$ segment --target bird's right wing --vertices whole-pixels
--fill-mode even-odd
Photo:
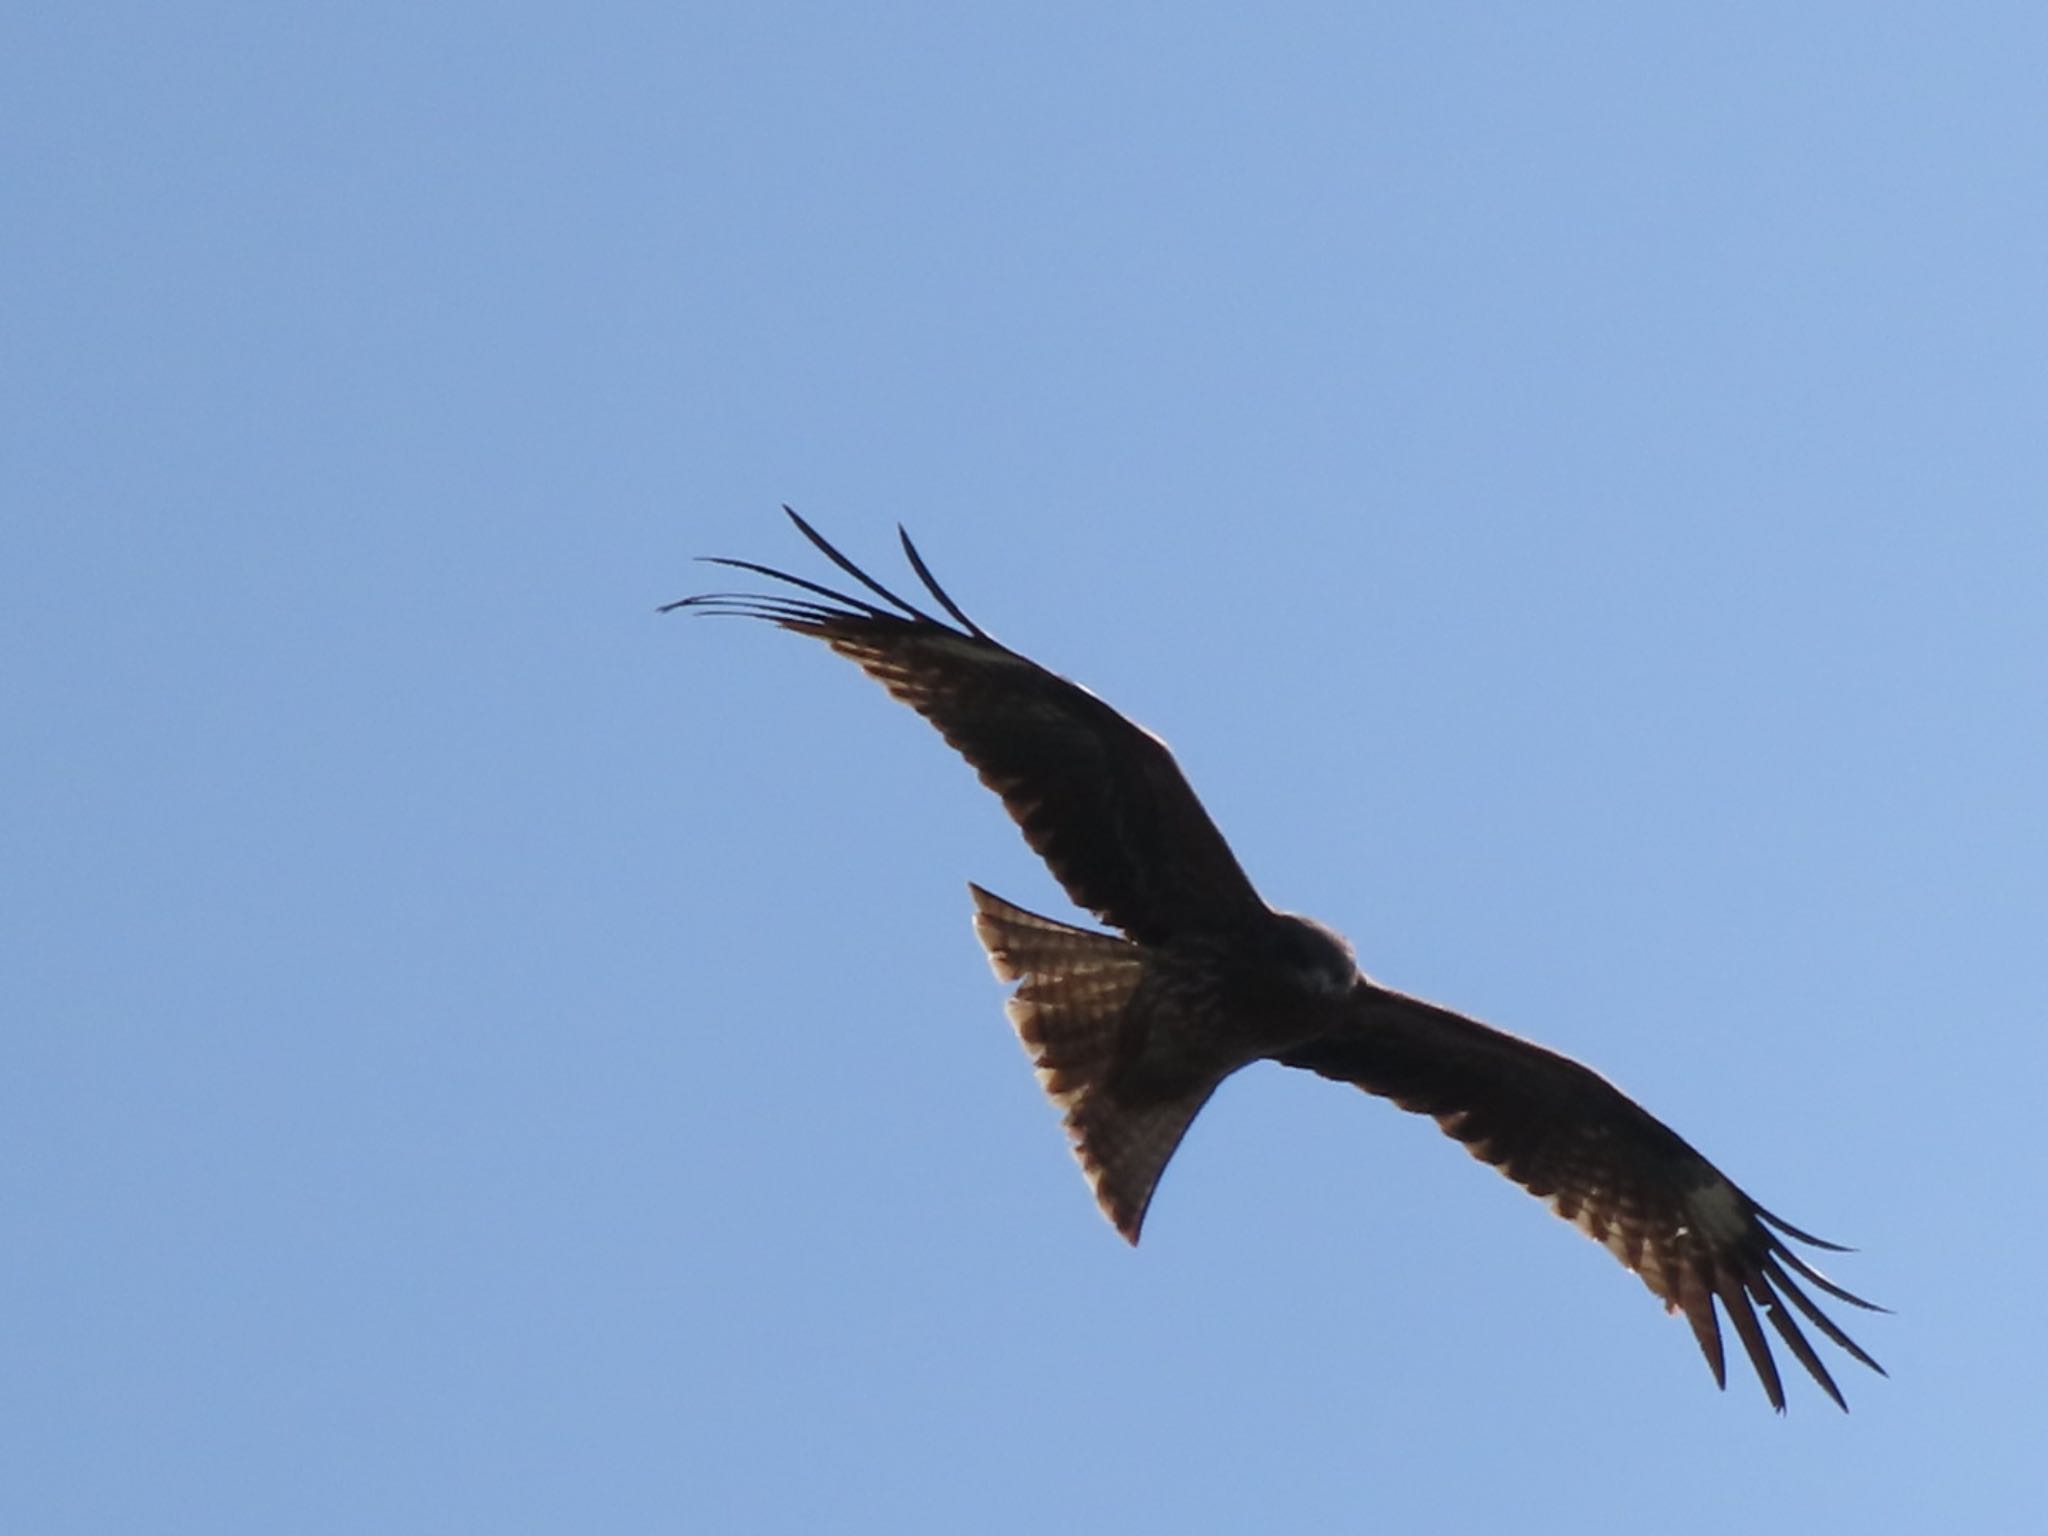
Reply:
[[[1827,1279],[1786,1245],[1786,1237],[1817,1247],[1844,1251],[1793,1227],[1762,1208],[1686,1142],[1600,1075],[1574,1060],[1419,999],[1364,984],[1353,994],[1346,1023],[1328,1036],[1280,1056],[1282,1063],[1353,1084],[1409,1110],[1433,1116],[1444,1131],[1608,1249],[1673,1310],[1685,1314],[1718,1384],[1725,1386],[1725,1363],[1715,1303],[1725,1310],[1774,1408],[1786,1406],[1779,1374],[1755,1311],[1759,1305],[1790,1351],[1836,1403],[1847,1409],[1843,1395],[1786,1304],[1847,1354],[1883,1375],[1882,1368],[1803,1292],[1801,1280],[1857,1308],[1882,1311]]]
[[[765,566],[738,560],[714,561],[776,580],[815,596],[706,593],[667,607],[754,617],[824,641],[930,721],[1000,797],[1027,840],[1075,902],[1144,944],[1233,926],[1265,908],[1164,743],[1092,694],[999,643],[972,621],[938,585],[905,534],[905,556],[951,624],[915,608],[865,574],[792,511],[783,509],[817,548],[886,607]]]

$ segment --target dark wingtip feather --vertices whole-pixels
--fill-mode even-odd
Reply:
[[[1812,1247],[1831,1252],[1848,1253],[1858,1251],[1852,1247],[1820,1238],[1796,1227],[1752,1201],[1752,1205],[1756,1215],[1764,1222],[1778,1231]]]
[[[1830,1279],[1803,1259],[1795,1252],[1781,1243],[1772,1242],[1769,1247],[1770,1253],[1781,1259],[1802,1277],[1836,1298],[1864,1310],[1888,1315],[1890,1309],[1856,1295]]]
[[[870,591],[911,619],[927,623],[937,623],[931,617],[876,581],[828,541],[785,503],[782,509],[804,536],[837,567]]]
[[[664,614],[681,610],[751,617],[791,627],[823,626],[842,619],[859,619],[891,625],[921,624],[944,630],[941,622],[873,579],[785,503],[782,509],[805,538],[834,564],[889,607],[809,579],[753,561],[717,556],[698,557],[702,562],[740,570],[811,593],[826,603],[814,603],[792,598],[728,592],[693,595],[660,605],[656,611]],[[923,585],[971,638],[996,644],[946,593],[900,524],[898,530],[907,559]]]
[[[1856,1343],[1845,1331],[1821,1310],[1798,1286],[1794,1279],[1786,1273],[1779,1260],[1791,1255],[1765,1256],[1761,1266],[1762,1275],[1777,1282],[1784,1295],[1810,1323],[1832,1342],[1863,1364],[1881,1375],[1887,1374],[1879,1363]]]
[[[1751,1290],[1763,1303],[1766,1316],[1799,1362],[1843,1412],[1849,1411],[1846,1399],[1818,1354],[1790,1316],[1766,1277],[1760,1274],[1752,1277],[1749,1283]]]
[[[1684,1298],[1681,1307],[1714,1378],[1717,1388],[1725,1392],[1727,1383],[1725,1354],[1717,1317],[1710,1295],[1702,1289],[1696,1289]]]
[[[686,609],[701,615],[747,617],[801,632],[824,632],[847,617],[843,609],[795,598],[743,593],[721,593],[700,594],[670,605],[668,609]]]
[[[956,621],[973,637],[986,640],[988,636],[957,604],[938,583],[904,527],[899,522],[897,531],[904,552],[913,569],[925,587],[951,617]]]
[[[696,594],[661,606],[657,611],[663,613],[686,608],[698,608],[704,611],[741,612],[748,610],[732,605],[750,603],[769,605],[781,604],[809,609],[816,618],[846,617],[847,612],[899,624],[906,621],[866,600],[796,575],[750,561],[726,557],[698,557],[701,562],[742,570],[804,590],[843,606],[837,610],[788,598],[729,593]],[[771,612],[756,611],[749,616],[774,618]]]
[[[1786,1412],[1786,1400],[1780,1375],[1756,1316],[1748,1292],[1740,1278],[1724,1271],[1715,1283],[1715,1290],[1729,1319],[1735,1330],[1773,1408],[1780,1413]]]

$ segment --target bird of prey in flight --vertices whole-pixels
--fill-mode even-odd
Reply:
[[[714,560],[792,588],[780,594],[708,593],[664,608],[752,617],[825,642],[930,722],[993,790],[1071,899],[1118,932],[1107,934],[1025,911],[973,885],[974,927],[999,978],[1018,984],[1006,1007],[1106,1218],[1135,1245],[1160,1175],[1195,1116],[1226,1076],[1263,1059],[1350,1084],[1422,1115],[1602,1245],[1688,1322],[1718,1385],[1727,1382],[1718,1301],[1776,1410],[1786,1397],[1758,1309],[1793,1355],[1838,1406],[1848,1406],[1799,1319],[1868,1368],[1884,1372],[1801,1288],[1804,1283],[1854,1307],[1882,1311],[1823,1276],[1786,1242],[1841,1252],[1762,1208],[1671,1129],[1582,1063],[1374,981],[1358,968],[1349,942],[1322,923],[1266,905],[1161,741],[1080,686],[1050,672],[988,635],[941,588],[906,534],[901,543],[911,568],[944,616],[927,613],[884,588],[785,507],[797,527],[866,597],[744,560]]]

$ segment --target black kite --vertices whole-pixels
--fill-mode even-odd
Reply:
[[[1842,1252],[1767,1212],[1675,1133],[1594,1071],[1567,1057],[1373,981],[1357,968],[1350,944],[1320,922],[1270,908],[1258,895],[1163,743],[1092,694],[992,639],[940,587],[905,534],[901,544],[913,570],[948,620],[923,612],[870,578],[791,511],[797,528],[878,603],[748,561],[715,560],[791,586],[807,596],[712,593],[667,606],[757,618],[826,642],[932,723],[996,793],[1069,896],[1123,936],[1099,933],[1030,913],[972,886],[976,930],[1000,979],[1019,984],[1007,1008],[1106,1217],[1135,1245],[1159,1176],[1196,1114],[1227,1075],[1265,1059],[1356,1086],[1422,1115],[1604,1246],[1689,1324],[1719,1385],[1727,1379],[1716,1302],[1725,1310],[1774,1407],[1784,1410],[1783,1386],[1757,1310],[1838,1406],[1847,1403],[1793,1313],[1862,1364],[1883,1371],[1801,1288],[1801,1281],[1853,1306],[1883,1311],[1835,1284],[1797,1255],[1784,1239]]]

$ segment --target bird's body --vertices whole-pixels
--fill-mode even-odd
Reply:
[[[793,513],[788,514],[817,548],[887,607],[749,561],[720,561],[812,594],[808,597],[709,594],[669,606],[757,617],[826,642],[931,721],[994,790],[1070,896],[1120,932],[1110,935],[1039,916],[974,887],[975,928],[999,977],[1017,985],[1008,1010],[1106,1216],[1135,1244],[1160,1175],[1193,1119],[1224,1078],[1262,1059],[1313,1072],[1434,1117],[1443,1130],[1601,1243],[1689,1322],[1718,1383],[1726,1380],[1716,1303],[1726,1314],[1776,1408],[1785,1397],[1756,1309],[1830,1397],[1847,1404],[1791,1312],[1864,1364],[1880,1368],[1800,1290],[1802,1280],[1849,1304],[1878,1310],[1826,1279],[1787,1246],[1785,1238],[1833,1249],[1764,1211],[1681,1138],[1591,1069],[1542,1047],[1381,985],[1359,971],[1350,944],[1325,925],[1265,904],[1161,742],[1093,695],[991,639],[940,588],[906,536],[902,544],[914,570],[952,624],[924,613],[874,582]]]

